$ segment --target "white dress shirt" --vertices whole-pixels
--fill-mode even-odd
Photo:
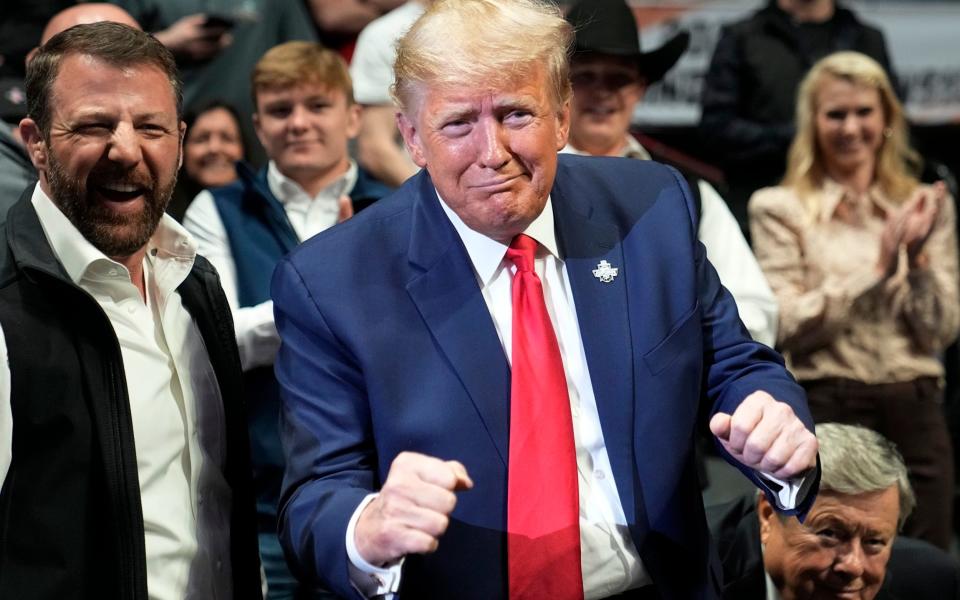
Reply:
[[[272,365],[280,343],[274,320],[272,299],[250,307],[239,307],[237,287],[237,271],[230,244],[229,237],[211,193],[204,189],[191,203],[184,216],[184,226],[197,240],[198,252],[214,265],[220,275],[221,283],[232,310],[242,367],[245,371],[255,367]],[[356,183],[358,172],[356,164],[351,159],[349,168],[343,175],[321,190],[314,196],[310,196],[301,186],[281,173],[273,161],[268,162],[267,181],[270,192],[283,206],[287,217],[299,240],[303,241],[336,224],[340,215],[339,198],[350,192]]]
[[[585,599],[602,598],[652,583],[631,538],[606,449],[589,371],[582,343],[575,305],[565,265],[559,254],[555,233],[552,203],[548,196],[544,210],[524,232],[540,243],[535,261],[535,269],[542,282],[548,313],[557,336],[567,380],[576,447],[579,489],[581,544],[581,558]],[[469,256],[482,293],[508,360],[512,362],[512,311],[511,284],[515,266],[505,256],[508,246],[470,229],[440,197],[440,204],[462,240]],[[385,595],[389,600],[399,588],[403,560],[381,569],[363,560],[356,548],[354,535],[356,524],[363,509],[376,497],[375,493],[367,496],[354,512],[347,528],[345,543],[348,555],[351,581],[358,591],[367,597]],[[775,484],[777,505],[781,508],[792,508],[804,497],[814,477],[785,481],[761,474]]]
[[[188,233],[166,214],[149,242],[144,264],[146,302],[123,265],[107,257],[83,237],[38,185],[31,199],[50,246],[73,282],[89,293],[108,316],[119,342],[131,409],[145,537],[148,594],[151,600],[179,600],[185,598],[229,599],[233,597],[230,552],[231,491],[222,473],[225,465],[224,415],[216,377],[198,330],[176,290],[190,272],[197,250]]]
[[[736,220],[722,198],[713,186],[701,179],[698,184],[701,202],[698,238],[705,246],[708,259],[717,271],[721,281],[734,298],[742,321],[754,340],[772,347],[776,340],[778,316],[778,305],[773,293]],[[628,135],[622,157],[650,160],[651,156],[635,138]],[[561,152],[584,155],[581,151],[568,144]]]

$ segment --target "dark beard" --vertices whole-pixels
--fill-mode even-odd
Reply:
[[[68,219],[90,243],[110,258],[124,258],[132,255],[146,245],[156,229],[169,201],[176,182],[176,173],[169,182],[159,182],[154,178],[111,167],[95,167],[84,181],[71,177],[52,153],[48,153],[47,178],[52,199]],[[109,210],[91,195],[90,184],[107,183],[131,183],[144,190],[144,208],[139,213],[122,215]]]

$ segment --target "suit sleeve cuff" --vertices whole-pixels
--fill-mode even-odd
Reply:
[[[761,471],[756,472],[762,485],[768,493],[768,497],[773,497],[777,510],[793,510],[802,505],[810,491],[816,478],[814,468],[804,475],[786,480],[780,479]]]
[[[349,562],[348,566],[350,581],[360,594],[367,598],[382,597],[386,600],[391,600],[399,589],[403,559],[384,567],[377,567],[369,563],[360,555],[355,543],[355,529],[360,515],[369,503],[379,495],[373,492],[365,497],[354,512],[348,524],[345,542]]]

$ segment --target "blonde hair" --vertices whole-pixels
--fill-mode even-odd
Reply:
[[[503,88],[528,78],[539,66],[546,66],[549,87],[558,110],[572,95],[569,80],[569,55],[573,40],[573,31],[556,6],[543,0],[435,0],[420,18],[398,42],[394,68],[395,80],[390,92],[400,108],[407,110],[418,86],[425,84],[444,86],[476,86],[491,89]]]
[[[254,106],[258,107],[257,98],[258,92],[265,89],[284,89],[306,84],[317,84],[333,90],[343,90],[349,105],[354,103],[352,83],[346,63],[336,52],[314,42],[300,41],[291,41],[276,46],[267,51],[256,64],[251,75],[251,84]]]
[[[816,130],[817,96],[825,81],[831,78],[846,81],[855,85],[877,90],[885,119],[884,141],[878,152],[874,179],[886,196],[895,202],[905,201],[919,183],[913,173],[918,171],[921,164],[920,156],[909,146],[907,129],[902,107],[882,66],[871,58],[858,52],[846,51],[831,54],[816,63],[801,82],[798,92],[796,110],[796,133],[788,153],[786,174],[782,185],[794,188],[804,202],[809,213],[816,214],[818,209],[815,191],[821,187],[826,173],[821,150],[817,142]]]

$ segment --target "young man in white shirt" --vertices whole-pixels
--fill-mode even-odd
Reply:
[[[198,239],[199,251],[216,266],[232,309],[251,407],[250,434],[260,528],[260,547],[272,599],[291,597],[300,586],[287,568],[276,537],[276,512],[284,465],[277,425],[279,414],[278,387],[273,372],[273,362],[279,342],[273,318],[273,305],[269,298],[270,277],[277,262],[302,241],[342,221],[388,193],[390,189],[371,177],[348,156],[348,141],[357,135],[361,108],[353,101],[352,84],[345,64],[338,54],[316,43],[296,41],[275,46],[262,57],[251,75],[256,104],[253,126],[271,162],[257,173],[244,164],[238,164],[238,180],[228,186],[204,191],[194,200],[184,216],[184,225]]]

